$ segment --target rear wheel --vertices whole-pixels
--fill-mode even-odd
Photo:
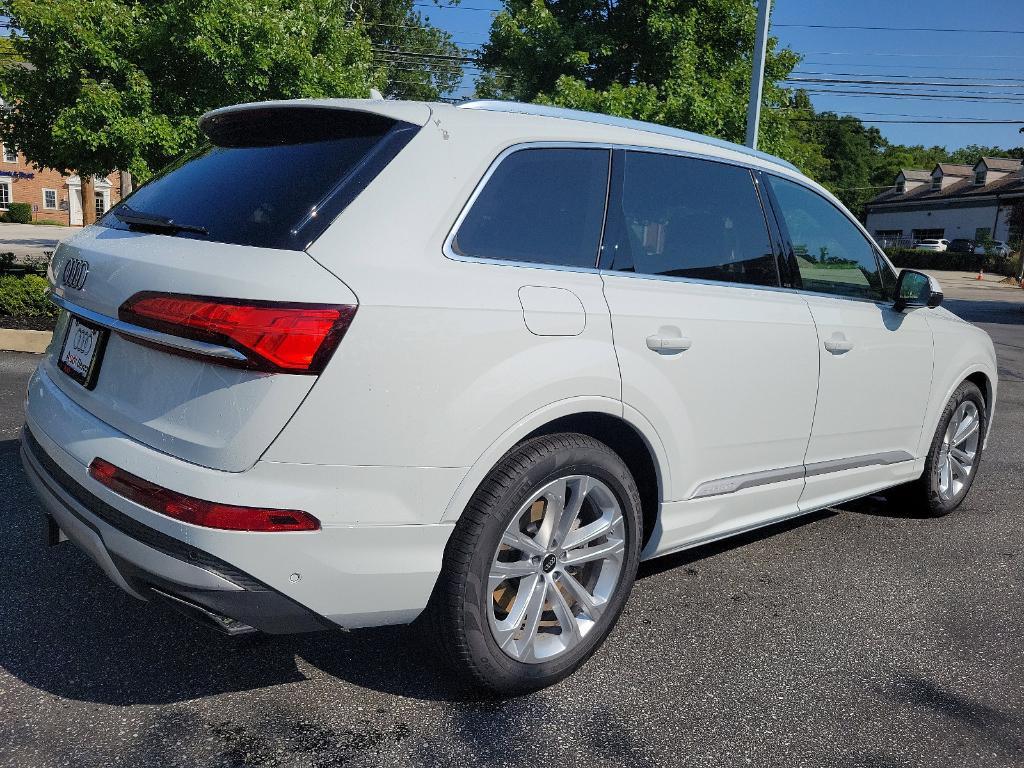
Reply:
[[[984,399],[978,387],[971,382],[964,382],[956,390],[947,404],[940,419],[926,462],[922,478],[904,488],[901,495],[921,512],[930,516],[942,516],[950,513],[960,506],[973,484],[981,460],[984,438],[989,423]]]
[[[520,693],[547,686],[574,672],[595,651],[617,621],[634,580],[639,558],[642,512],[636,484],[624,463],[609,447],[585,435],[555,434],[528,440],[502,459],[473,496],[446,549],[442,573],[429,608],[430,626],[449,665],[474,684],[501,693]]]

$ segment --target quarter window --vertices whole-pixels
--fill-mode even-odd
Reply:
[[[610,255],[606,267],[618,271],[771,286],[780,284],[777,267],[764,217],[750,173],[747,169],[704,160],[650,152],[626,151],[622,160],[620,205],[610,212],[605,250]]]
[[[57,192],[53,189],[43,189],[43,203],[45,209],[57,209]]]
[[[516,151],[500,162],[477,197],[452,242],[452,250],[460,256],[584,268],[595,268],[604,212],[609,164],[609,151],[604,149],[539,148]]]
[[[856,226],[836,207],[822,196],[800,185],[772,176],[767,176],[780,208],[794,251],[803,287],[807,290],[861,299],[884,300],[885,290],[878,261],[874,249]]]

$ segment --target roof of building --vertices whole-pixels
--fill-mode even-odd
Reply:
[[[933,190],[930,185],[924,185],[908,190],[901,194],[897,193],[895,187],[890,187],[871,200],[868,204],[907,203],[954,200],[963,200],[994,195],[1015,194],[1024,195],[1024,173],[1014,173],[995,179],[983,185],[975,185],[972,172],[971,177],[963,178],[941,190]]]
[[[936,165],[936,169],[941,170],[942,175],[955,176],[973,176],[974,172],[974,166],[963,164],[940,163]],[[934,174],[934,169],[932,173]]]
[[[913,181],[928,181],[931,177],[931,172],[923,169],[901,169],[901,172],[906,180]]]
[[[982,157],[981,160],[989,170],[1012,172],[1018,170],[1022,167],[1022,160],[1015,158],[987,157]]]

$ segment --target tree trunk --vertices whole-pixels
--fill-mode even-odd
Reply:
[[[83,223],[85,227],[96,222],[95,187],[95,181],[93,175],[80,174],[81,184]]]
[[[133,192],[133,182],[131,173],[127,171],[120,171],[120,198],[123,199]]]

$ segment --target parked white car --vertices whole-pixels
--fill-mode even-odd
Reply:
[[[1000,241],[992,241],[988,247],[982,244],[977,245],[974,250],[974,255],[982,255],[989,253],[996,256],[1007,257],[1013,252],[1007,243]]]
[[[919,250],[926,250],[940,252],[946,251],[949,245],[949,241],[945,239],[925,239],[917,242],[914,247]]]
[[[63,309],[51,347],[29,384],[22,456],[50,521],[52,540],[72,539],[127,593],[159,599],[225,632],[283,632],[421,622],[456,670],[480,686],[510,694],[549,685],[576,670],[605,639],[623,609],[640,562],[900,485],[902,505],[940,516],[960,506],[976,477],[997,396],[996,359],[988,335],[943,309],[939,284],[918,272],[897,273],[856,220],[828,192],[776,157],[660,126],[546,107],[484,101],[455,106],[391,101],[327,100],[243,105],[212,112],[200,124],[213,146],[147,183],[100,221],[60,244],[51,265],[53,300]]]

